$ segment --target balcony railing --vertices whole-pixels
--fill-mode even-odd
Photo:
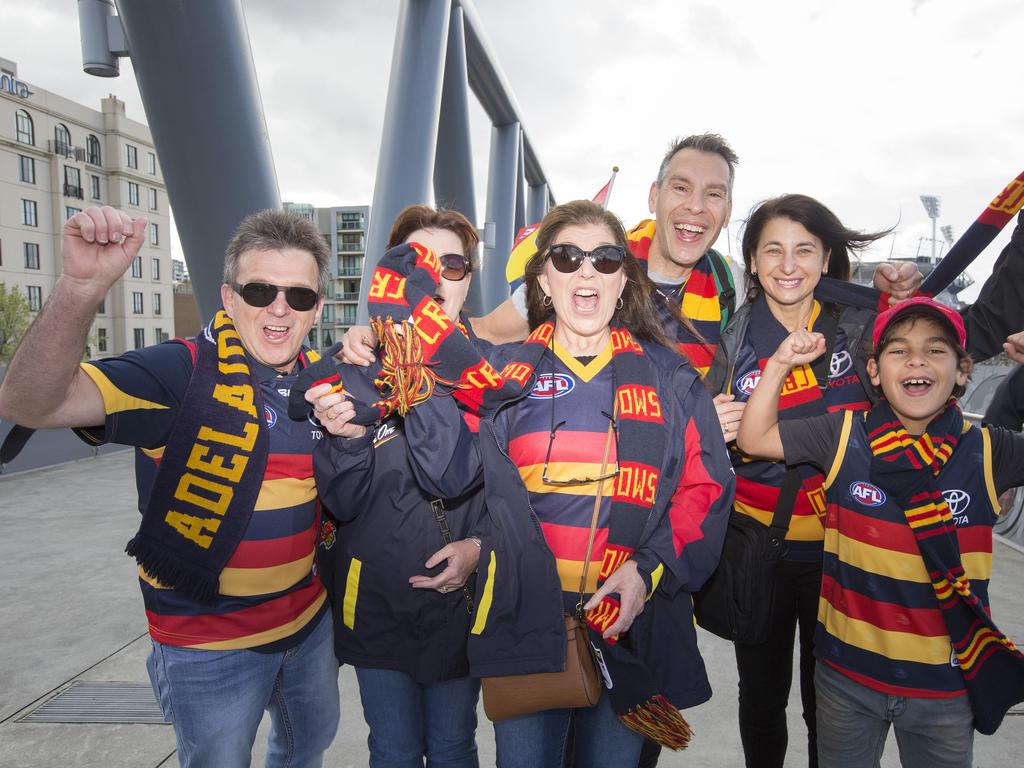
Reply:
[[[344,268],[339,268],[338,275],[340,277],[362,277],[362,268],[346,268],[342,267]]]
[[[359,292],[357,291],[355,292],[345,292],[340,294],[340,300],[347,302],[354,302],[358,301],[359,296]]]
[[[82,187],[65,183],[63,186],[63,196],[72,198],[84,199],[84,192]]]

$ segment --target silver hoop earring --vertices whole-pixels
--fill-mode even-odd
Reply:
[[[616,303],[616,308],[617,310],[621,310],[623,308],[624,304],[623,300],[620,295],[617,300]]]
[[[550,295],[545,294],[542,299],[542,305],[546,308],[552,306],[552,300]]]

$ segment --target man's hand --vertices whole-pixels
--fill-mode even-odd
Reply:
[[[916,264],[909,262],[901,262],[897,264],[881,263],[875,270],[872,280],[874,287],[880,291],[890,295],[889,303],[893,304],[913,296],[923,282],[923,275]]]
[[[1024,330],[1008,337],[1006,342],[1002,345],[1008,357],[1018,363],[1024,363]]]
[[[825,350],[825,339],[821,333],[798,329],[785,338],[771,358],[775,362],[788,368],[809,364],[818,358]]]
[[[646,588],[643,578],[639,575],[635,561],[629,559],[611,575],[592,596],[584,606],[584,610],[588,611],[598,606],[603,598],[609,594],[618,594],[620,605],[619,616],[602,634],[602,638],[609,638],[625,632],[629,629],[637,616],[644,611]]]
[[[315,415],[321,424],[330,434],[345,438],[356,438],[364,436],[366,432],[366,427],[349,423],[355,415],[355,405],[342,393],[332,392],[332,386],[326,383],[310,388],[305,395],[305,399],[312,404]]]
[[[377,346],[377,340],[369,326],[353,326],[346,331],[342,338],[342,349],[340,353],[340,359],[344,362],[365,367],[369,366],[375,359],[374,351]]]
[[[62,231],[62,277],[71,280],[79,289],[95,294],[100,300],[115,282],[123,275],[137,255],[144,242],[147,220],[141,217],[133,220],[125,213],[108,206],[89,208],[72,216],[64,225]]]
[[[719,394],[712,399],[714,403],[719,422],[722,428],[724,440],[728,443],[735,439],[738,432],[743,413],[746,407],[746,402],[735,402],[735,395]]]
[[[472,573],[476,570],[480,554],[481,548],[476,539],[463,539],[446,545],[432,555],[425,563],[426,568],[433,568],[447,559],[447,566],[436,576],[414,575],[409,578],[410,586],[419,589],[435,589],[443,593],[462,587]]]

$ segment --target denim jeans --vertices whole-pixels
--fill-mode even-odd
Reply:
[[[400,671],[356,667],[356,672],[365,719],[370,729],[368,741],[371,768],[422,768],[426,756],[426,765],[431,768],[475,768],[479,765],[475,737],[477,721],[476,709],[480,686],[478,678],[465,677],[431,684],[418,684],[413,677]]]
[[[973,717],[967,695],[950,698],[927,698],[894,696],[878,692],[851,679],[822,662],[816,666],[818,741],[819,765],[823,768],[875,768],[879,766],[890,724],[894,729],[902,767],[907,768],[971,768],[973,748]]]
[[[598,766],[602,768],[636,768],[644,738],[626,727],[614,714],[607,691],[603,691],[600,700],[594,707],[586,708],[547,710],[494,724],[498,768],[561,768],[565,763],[566,738],[571,724],[575,724],[571,764],[579,768]]]
[[[249,650],[216,651],[192,649],[152,642],[153,648],[147,662],[150,679],[166,718],[173,719],[179,762],[183,768],[232,768],[249,766],[254,739],[265,709],[271,714],[271,725],[265,765],[284,768],[320,768],[324,753],[336,734],[339,718],[338,664],[334,656],[332,620],[326,612],[315,629],[301,644],[281,653],[261,653]]]

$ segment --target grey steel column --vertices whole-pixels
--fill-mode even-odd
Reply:
[[[513,239],[520,229],[529,224],[535,223],[526,221],[526,195],[527,185],[525,173],[525,145],[523,132],[520,131],[517,162],[517,169],[515,179],[515,206]]]
[[[527,217],[530,225],[538,223],[542,220],[548,209],[548,186],[546,183],[529,185],[527,193]]]
[[[435,205],[459,210],[476,226],[477,216],[475,190],[473,174],[469,114],[469,91],[466,58],[466,45],[462,8],[452,5],[448,34],[433,181]],[[482,302],[482,285],[477,275],[466,301],[466,309],[470,315],[478,315]]]
[[[267,129],[240,0],[169,2],[162,0],[117,0],[117,7],[126,35],[144,107],[161,165],[201,315],[209,319],[220,304],[224,248],[241,219],[258,210],[281,206]]]
[[[442,87],[451,5],[450,0],[403,0],[398,21],[382,133],[363,271],[357,320],[364,325],[367,321],[366,299],[372,273],[384,250],[393,219],[401,209],[410,204],[430,203],[439,122]]]
[[[486,220],[488,229],[493,229],[494,234],[493,241],[485,244],[483,266],[480,276],[482,284],[483,312],[490,312],[510,295],[505,275],[505,268],[515,235],[514,225],[516,208],[516,181],[519,165],[520,123],[514,122],[492,128],[488,179]]]

